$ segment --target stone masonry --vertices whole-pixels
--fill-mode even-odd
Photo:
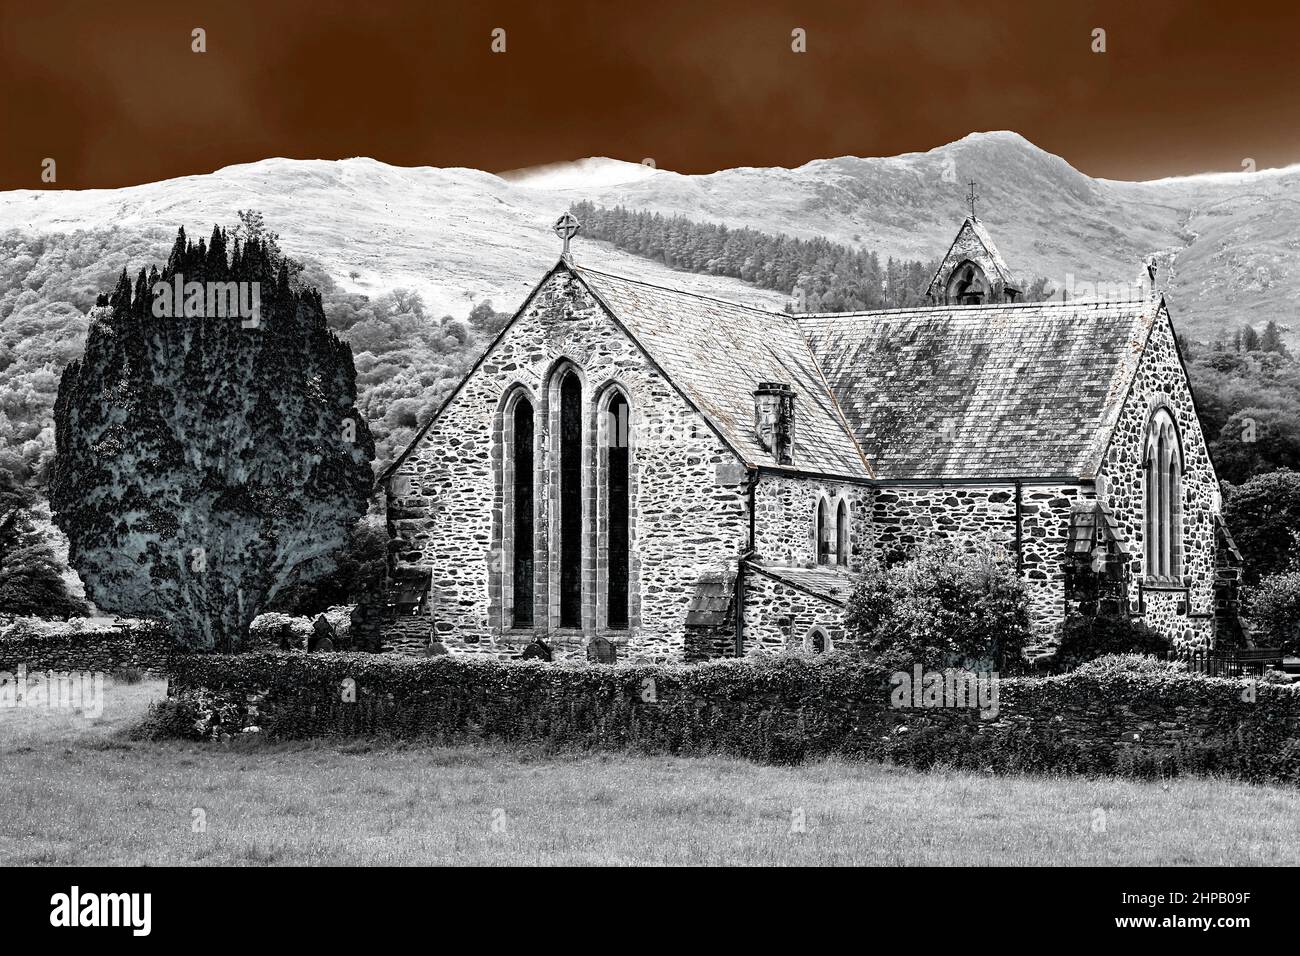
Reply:
[[[996,545],[1026,581],[1039,650],[1051,644],[1068,612],[1098,607],[1094,532],[1105,524],[1108,608],[1122,606],[1186,648],[1208,646],[1236,615],[1230,564],[1241,564],[1221,519],[1218,487],[1169,318],[1159,297],[1131,303],[1009,303],[1016,285],[982,224],[968,218],[931,286],[937,300],[955,269],[977,264],[991,285],[993,303],[946,303],[915,310],[791,317],[575,267],[566,258],[548,273],[442,408],[384,477],[395,575],[424,568],[431,576],[426,612],[391,626],[386,645],[417,654],[428,635],[454,653],[510,659],[538,637],[553,646],[557,659],[581,657],[596,637],[612,641],[619,660],[678,661],[745,653],[850,651],[841,618],[856,573],[870,557],[890,561],[933,537]],[[1178,577],[1155,578],[1144,566],[1145,454],[1153,414],[1172,416],[1183,467],[1175,519],[1182,560]],[[610,409],[627,402],[627,456],[610,443]],[[522,528],[531,528],[531,566],[514,553]],[[532,485],[516,473],[516,457],[532,465]],[[611,504],[622,504],[626,477],[626,533]],[[618,584],[626,566],[626,627]],[[531,624],[518,610],[531,589]],[[612,544],[627,534],[628,562]],[[531,495],[532,522],[516,510]]]

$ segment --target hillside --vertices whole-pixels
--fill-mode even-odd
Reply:
[[[378,423],[382,452],[391,453],[452,384],[492,326],[459,323],[475,306],[510,312],[558,255],[559,243],[549,228],[556,215],[578,201],[625,206],[802,238],[823,238],[887,257],[931,261],[945,250],[964,214],[966,181],[977,180],[978,208],[1014,272],[1047,278],[1056,286],[1131,281],[1144,255],[1162,254],[1162,277],[1180,329],[1192,338],[1212,339],[1242,323],[1276,319],[1293,343],[1299,330],[1288,327],[1300,301],[1300,169],[1210,175],[1135,184],[1092,179],[1013,133],[979,133],[931,151],[894,157],[821,159],[796,169],[739,168],[696,177],[603,158],[496,175],[470,169],[400,168],[361,158],[333,162],[272,159],[202,175],[116,190],[3,192],[0,199],[0,463],[25,477],[39,473],[53,447],[50,411],[62,367],[80,352],[88,308],[125,265],[131,271],[164,261],[180,224],[197,236],[236,222],[238,209],[259,209],[288,252],[308,262],[307,278],[329,287],[335,326],[354,346],[367,415]],[[727,277],[686,274],[578,236],[573,252],[585,264],[778,310],[787,297]]]
[[[946,248],[965,209],[966,181],[977,180],[978,209],[1014,270],[1065,283],[1130,281],[1144,255],[1162,252],[1167,262],[1165,285],[1183,330],[1207,338],[1225,325],[1265,314],[1289,320],[1300,300],[1300,168],[1131,183],[1092,179],[1012,132],[978,133],[928,152],[885,158],[845,157],[815,161],[796,169],[740,168],[694,177],[605,159],[498,176],[469,169],[397,168],[364,158],[334,162],[273,159],[197,176],[117,190],[0,192],[0,231],[47,232],[115,228],[124,233],[182,225],[206,232],[214,222],[232,222],[237,208],[260,208],[290,253],[315,258],[347,289],[371,294],[400,287],[418,290],[433,314],[465,315],[473,303],[489,298],[500,308],[513,306],[555,257],[558,243],[548,226],[574,200],[626,205],[805,238],[821,237],[899,257],[929,261]],[[578,239],[575,254],[590,265],[663,280],[665,269]],[[671,282],[778,308],[784,299],[729,280],[675,274]]]

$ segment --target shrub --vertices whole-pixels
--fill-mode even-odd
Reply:
[[[1294,654],[1300,653],[1300,571],[1293,570],[1269,575],[1263,578],[1257,586],[1247,589],[1245,596],[1246,612],[1250,620],[1257,625],[1261,636],[1267,644],[1281,647],[1285,653]]]
[[[269,612],[259,615],[250,626],[250,645],[259,650],[271,648],[281,649],[306,650],[313,635],[315,615],[307,616],[297,616],[276,612]],[[323,612],[327,620],[334,629],[340,647],[347,645],[350,629],[351,607],[331,607]],[[289,647],[282,647],[286,640]]]
[[[850,635],[886,668],[909,668],[918,663],[926,667],[975,666],[1016,669],[1021,663],[1021,652],[1030,635],[1028,601],[1024,585],[1008,560],[987,546],[965,551],[937,538],[920,547],[910,557],[887,569],[872,563],[862,573],[847,605],[845,623]]]
[[[1163,660],[1159,658],[1139,653],[1110,653],[1090,660],[1076,667],[1073,673],[1098,678],[1106,678],[1118,675],[1158,675],[1173,672],[1187,672],[1186,662]]]
[[[827,754],[974,770],[1129,774],[1224,773],[1248,779],[1300,782],[1300,687],[1281,687],[1253,680],[1211,678],[1134,656],[1107,657],[1066,676],[1001,678],[997,719],[984,719],[971,707],[892,707],[888,672],[875,663],[831,657],[717,661],[693,666],[480,661],[445,656],[423,659],[349,653],[184,655],[172,659],[168,701],[153,709],[138,734],[208,740],[257,737],[273,740],[320,738],[414,739],[443,744],[496,740],[547,750],[606,750],[693,755],[725,753],[768,763],[792,763]]]
[[[305,650],[312,631],[311,619],[275,612],[269,612],[258,615],[250,624],[250,646],[262,648],[268,647],[275,648]]]
[[[1224,489],[1223,515],[1244,557],[1247,583],[1256,583],[1263,577],[1287,570],[1295,549],[1294,529],[1300,528],[1300,473],[1284,470],[1257,475],[1239,486],[1226,485]]]
[[[1169,638],[1124,614],[1106,614],[1094,616],[1071,614],[1062,624],[1060,641],[1053,656],[1046,660],[1047,667],[1057,672],[1066,671],[1107,655],[1163,655],[1171,649]]]

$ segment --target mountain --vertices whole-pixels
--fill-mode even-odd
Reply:
[[[1078,296],[1098,284],[1132,282],[1144,258],[1155,253],[1177,324],[1190,337],[1211,340],[1246,322],[1276,320],[1293,344],[1300,329],[1290,328],[1300,297],[1300,169],[1214,174],[1136,183],[1092,179],[1012,132],[977,133],[931,151],[886,158],[839,157],[795,168],[738,168],[696,177],[601,157],[496,175],[471,169],[401,168],[362,158],[333,161],[267,160],[201,175],[115,190],[0,192],[0,468],[38,475],[53,449],[51,408],[62,368],[80,353],[93,297],[113,285],[119,272],[164,263],[180,224],[193,236],[207,236],[215,224],[236,225],[238,209],[259,210],[288,253],[308,263],[307,279],[332,286],[333,322],[354,349],[364,398],[385,455],[399,445],[457,378],[492,324],[460,322],[477,304],[511,312],[559,254],[553,219],[577,200],[643,209],[804,238],[821,237],[888,256],[931,261],[944,253],[965,213],[968,182],[976,181],[977,209],[1014,272],[1044,278]],[[724,277],[682,273],[578,236],[574,256],[582,264],[778,310],[787,296]]]
[[[966,211],[967,182],[976,181],[977,209],[1015,272],[1050,278],[1056,287],[1132,282],[1145,255],[1160,255],[1164,286],[1182,330],[1206,338],[1242,321],[1290,323],[1300,299],[1300,167],[1128,183],[1091,178],[1012,132],[977,133],[931,151],[886,158],[844,157],[814,161],[798,168],[737,168],[697,177],[604,158],[496,175],[470,169],[398,168],[368,159],[309,161],[271,159],[202,175],[115,190],[0,192],[0,229],[34,233],[114,229],[123,234],[161,228],[148,258],[162,259],[178,224],[205,235],[214,222],[233,222],[237,208],[259,209],[290,253],[318,259],[344,288],[371,294],[399,287],[419,290],[433,314],[465,315],[473,303],[490,298],[499,309],[514,307],[556,255],[559,241],[549,232],[553,219],[575,199],[635,207],[805,238],[820,236],[890,255],[927,260],[942,254]],[[574,253],[584,263],[776,308],[785,298],[728,279],[678,274],[597,244],[577,238]]]

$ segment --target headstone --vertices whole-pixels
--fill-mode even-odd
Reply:
[[[332,626],[324,614],[320,614],[312,623],[313,632],[309,640],[308,651],[333,651],[337,636]]]
[[[542,660],[548,662],[552,660],[552,648],[539,638],[538,638],[525,647],[520,659],[527,660]]]
[[[586,646],[587,661],[595,663],[610,664],[616,663],[617,655],[617,650],[615,645],[607,639],[602,637],[596,637]]]
[[[433,640],[424,646],[423,655],[427,657],[434,657],[448,655],[449,652],[445,645],[439,641]]]

